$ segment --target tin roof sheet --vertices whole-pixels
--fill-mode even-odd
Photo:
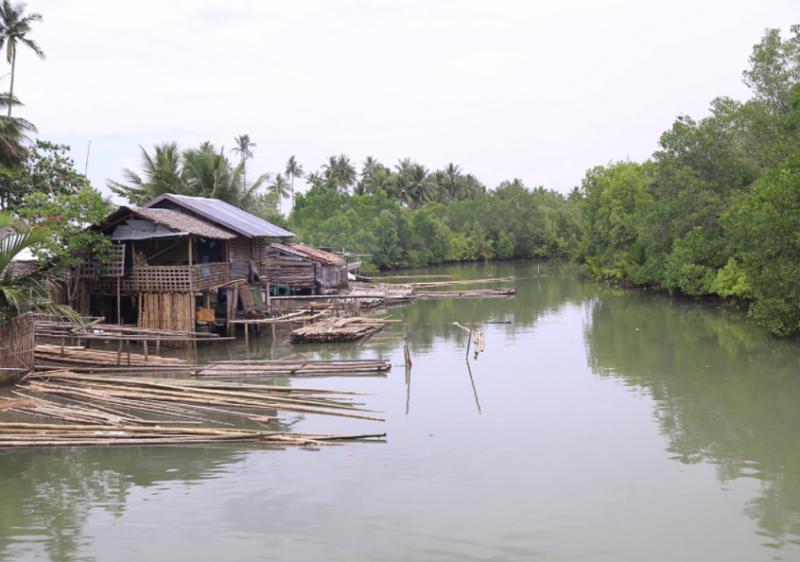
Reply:
[[[251,238],[261,237],[290,238],[295,235],[291,232],[272,224],[223,201],[217,199],[171,194],[165,194],[156,198],[145,205],[146,208],[175,208],[175,206],[188,210],[203,218],[243,236]]]

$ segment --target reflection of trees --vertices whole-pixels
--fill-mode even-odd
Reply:
[[[747,507],[747,514],[757,520],[760,528],[777,543],[800,538],[800,411],[800,366],[796,343],[775,340],[738,318],[730,318],[725,312],[712,312],[700,305],[675,303],[666,298],[626,294],[618,295],[610,291],[592,302],[591,323],[586,332],[591,368],[600,375],[618,377],[632,387],[647,389],[657,403],[656,415],[663,433],[669,442],[668,450],[683,463],[710,462],[715,465],[721,482],[749,475],[762,481],[762,493]]]
[[[232,448],[191,446],[187,447],[149,447],[25,449],[0,454],[0,497],[2,501],[0,512],[0,560],[14,560],[24,558],[25,543],[35,542],[42,546],[52,560],[74,559],[77,553],[86,550],[87,538],[82,535],[82,528],[92,509],[100,506],[117,517],[123,514],[127,495],[132,486],[150,486],[160,481],[175,480],[193,480],[207,478],[221,467],[241,460],[245,454]]]

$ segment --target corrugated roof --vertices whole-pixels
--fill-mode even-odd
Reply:
[[[174,205],[191,211],[202,217],[243,236],[251,238],[262,237],[287,238],[294,237],[293,233],[270,223],[220,200],[207,198],[172,194],[164,194],[147,203],[144,207],[151,208],[162,208]]]
[[[305,244],[297,243],[292,244],[274,243],[271,246],[283,252],[301,257],[327,265],[342,266],[346,265],[346,261],[342,256],[313,247]]]

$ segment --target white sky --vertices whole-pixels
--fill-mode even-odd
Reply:
[[[587,168],[614,160],[647,158],[655,148],[658,137],[680,113],[703,117],[712,98],[724,94],[743,100],[748,94],[740,79],[752,47],[766,27],[787,28],[800,20],[800,0],[551,1],[317,0],[268,1],[246,0],[28,0],[28,10],[40,12],[45,19],[31,33],[48,55],[45,61],[20,50],[15,90],[26,106],[16,112],[37,124],[42,138],[69,144],[82,171],[89,139],[92,143],[88,174],[94,185],[104,190],[107,178],[119,178],[120,168],[138,163],[139,147],[174,140],[184,149],[206,140],[231,148],[235,134],[248,133],[257,144],[251,172],[280,171],[293,153],[308,171],[318,168],[329,154],[347,153],[358,165],[370,153],[389,166],[408,156],[433,169],[454,161],[492,188],[505,178],[521,177],[529,187],[542,185],[565,192],[579,183]]]

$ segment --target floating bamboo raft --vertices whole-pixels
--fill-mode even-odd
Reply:
[[[236,418],[260,425],[274,421],[276,411],[282,411],[343,417],[376,421],[384,420],[368,413],[352,400],[356,393],[323,389],[180,379],[132,378],[80,375],[65,370],[32,375],[10,392],[14,398],[0,398],[0,411],[45,418],[68,423],[121,425],[160,426],[172,423],[195,424],[226,423],[218,418]]]
[[[169,428],[107,425],[0,423],[0,448],[14,447],[73,446],[166,445],[240,442],[246,442],[276,446],[320,446],[352,441],[381,441],[387,434],[330,435],[300,434],[234,429],[185,427],[173,427]]]
[[[361,317],[345,317],[341,318],[331,318],[293,330],[291,334],[291,343],[325,343],[355,341],[368,337],[382,330],[385,324],[385,320]]]
[[[197,371],[196,376],[213,377],[274,376],[295,376],[304,377],[337,375],[356,376],[368,376],[388,372],[391,368],[391,363],[387,360],[375,360],[304,361],[233,361],[217,362]]]
[[[516,289],[478,289],[479,290],[433,291],[420,291],[416,293],[417,299],[426,300],[444,298],[471,298],[473,297],[488,298],[509,297],[515,295]]]
[[[159,368],[163,370],[173,369],[181,372],[192,368],[192,364],[180,358],[166,357],[151,354],[147,355],[132,352],[94,349],[89,349],[82,346],[64,346],[44,344],[40,344],[35,346],[36,370],[71,367],[111,368],[117,366],[151,368]]]
[[[491,283],[506,283],[515,281],[515,277],[501,277],[499,278],[487,278],[464,280],[443,281],[433,282],[414,282],[401,284],[400,286],[412,288],[443,287],[446,286],[452,286],[471,285]]]

